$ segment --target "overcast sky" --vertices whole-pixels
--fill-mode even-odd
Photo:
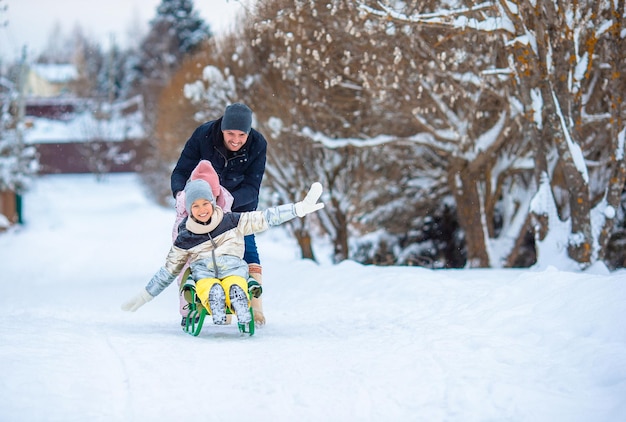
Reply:
[[[108,47],[112,33],[117,43],[123,46],[128,46],[133,32],[137,33],[135,26],[139,25],[146,29],[149,21],[156,16],[156,8],[162,0],[0,0],[0,57],[2,61],[12,60],[20,57],[23,46],[27,46],[29,57],[39,54],[45,47],[56,23],[61,26],[63,35],[68,36],[76,25],[80,25],[89,37],[100,42],[103,47]],[[236,13],[242,13],[249,0],[194,0],[194,5],[202,17],[211,27],[215,34],[232,26]]]

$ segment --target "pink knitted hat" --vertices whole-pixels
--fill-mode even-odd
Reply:
[[[195,180],[200,179],[208,182],[211,187],[212,192],[215,197],[219,196],[221,191],[220,186],[219,177],[213,167],[210,161],[206,160],[201,160],[191,174],[190,180]]]

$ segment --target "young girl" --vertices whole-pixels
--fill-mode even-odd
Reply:
[[[202,159],[191,173],[190,180],[195,180],[200,179],[206,181],[210,186],[218,207],[226,212],[230,212],[234,199],[232,195],[225,188],[220,185],[219,178],[210,161]],[[172,231],[172,243],[177,239],[179,226],[183,219],[189,215],[185,207],[185,193],[183,189],[176,196],[176,216]],[[189,304],[185,298],[183,293],[180,289],[180,285],[185,282],[181,279],[189,264],[187,263],[183,268],[176,280],[179,287],[179,311],[182,317],[181,326],[185,327],[189,310]],[[258,305],[260,299],[251,298],[255,319],[259,319],[258,313],[262,314],[262,305]],[[228,322],[231,316],[227,316]]]
[[[123,310],[133,312],[151,300],[169,286],[189,260],[193,278],[196,283],[196,292],[203,305],[211,313],[214,324],[224,324],[226,320],[226,307],[230,308],[237,316],[239,323],[250,323],[249,300],[247,289],[248,265],[243,259],[244,249],[244,236],[262,231],[290,220],[296,217],[302,217],[323,208],[325,204],[317,202],[322,192],[321,183],[314,183],[303,201],[293,204],[287,204],[260,211],[237,213],[225,213],[217,206],[210,185],[202,179],[190,181],[185,188],[185,207],[189,216],[181,222],[176,239],[167,256],[165,264],[152,278],[142,291],[122,305]]]

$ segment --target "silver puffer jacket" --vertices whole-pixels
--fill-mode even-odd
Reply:
[[[170,285],[183,268],[188,259],[195,282],[203,278],[217,278],[222,279],[227,276],[237,275],[248,279],[248,265],[243,259],[245,246],[244,239],[245,235],[261,232],[273,226],[279,225],[296,217],[294,204],[287,204],[260,211],[237,213],[224,213],[217,207],[208,225],[202,225],[188,218],[181,222],[178,235],[167,256],[165,264],[152,278],[146,287],[147,292],[155,297]]]

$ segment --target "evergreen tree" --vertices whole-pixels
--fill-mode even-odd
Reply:
[[[5,98],[0,105],[0,191],[9,190],[20,194],[27,189],[36,173],[38,165],[35,148],[24,144],[21,135],[20,130],[17,126],[15,117],[11,114],[10,110],[13,103],[14,95],[10,95]]]
[[[37,169],[37,161],[34,147],[25,145],[17,141],[15,131],[7,131],[0,127],[0,190],[10,190],[21,193],[27,189]]]
[[[168,81],[173,72],[177,69],[185,55],[192,53],[206,40],[211,36],[210,28],[203,20],[194,9],[192,0],[163,0],[157,9],[157,15],[151,22],[149,31],[140,46],[140,58],[137,68],[136,77],[161,85]]]

